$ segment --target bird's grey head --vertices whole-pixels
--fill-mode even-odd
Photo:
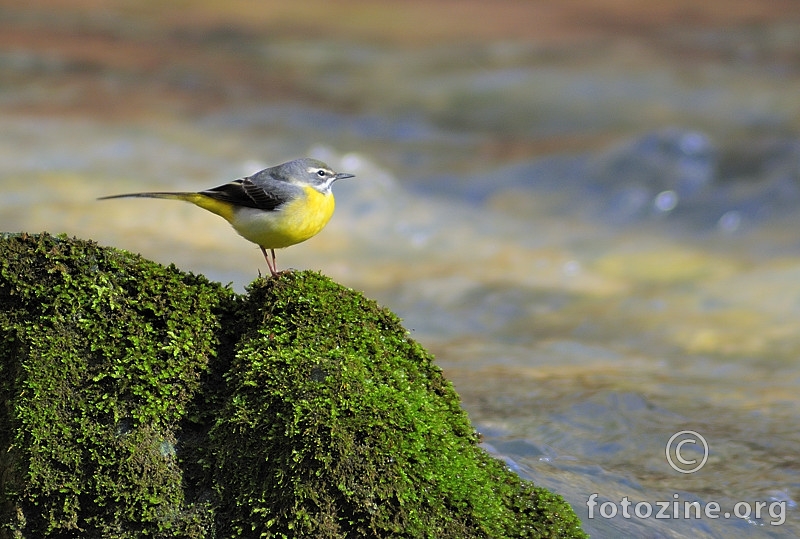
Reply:
[[[296,184],[303,185],[310,185],[321,192],[325,193],[329,192],[332,184],[336,180],[354,177],[354,174],[342,173],[338,173],[333,170],[326,164],[318,160],[310,158],[301,158],[274,167],[273,175],[285,181]]]

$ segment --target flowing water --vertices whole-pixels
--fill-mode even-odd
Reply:
[[[336,183],[337,212],[323,234],[278,254],[278,267],[313,268],[366,293],[401,315],[413,336],[431,350],[457,388],[487,447],[519,474],[566,496],[594,537],[799,537],[800,447],[800,63],[800,25],[784,20],[711,29],[681,26],[647,40],[601,38],[545,45],[521,38],[425,42],[405,47],[388,40],[260,32],[227,24],[188,29],[177,19],[153,23],[146,13],[55,14],[6,7],[0,13],[10,28],[0,46],[0,230],[65,233],[131,250],[241,288],[267,267],[258,249],[237,236],[221,219],[185,204],[156,200],[94,201],[99,196],[133,191],[203,189],[301,155],[316,157],[358,178]],[[665,449],[672,434],[689,430],[705,438],[708,460],[695,474],[671,469]],[[701,460],[700,444],[689,443],[678,457]],[[703,508],[699,519],[684,508],[691,501]],[[391,29],[393,19],[374,16]]]

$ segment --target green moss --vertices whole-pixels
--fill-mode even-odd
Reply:
[[[313,272],[300,272],[253,284],[238,316],[247,326],[226,376],[229,393],[209,438],[217,458],[215,483],[225,494],[222,509],[231,528],[224,535],[291,537],[581,537],[578,521],[563,499],[524,482],[476,446],[478,438],[461,407],[458,396],[426,351],[410,338],[393,313]]]
[[[477,437],[460,405],[459,398],[426,351],[409,338],[396,316],[366,298],[313,272],[284,273],[278,278],[257,280],[243,297],[204,279],[88,242],[48,236],[6,235],[0,239],[0,385],[4,404],[0,428],[0,517],[7,536],[204,537],[585,537],[573,512],[562,498],[521,480],[477,446]]]
[[[0,333],[2,340],[0,371],[3,401],[0,437],[0,464],[3,474],[1,498],[5,527],[32,538],[74,530],[90,536],[117,537],[151,535],[164,531],[189,532],[183,525],[198,519],[183,502],[181,471],[174,452],[177,430],[215,347],[218,321],[212,309],[227,300],[232,293],[204,279],[167,268],[122,251],[98,248],[94,243],[49,236],[5,235],[0,242]]]

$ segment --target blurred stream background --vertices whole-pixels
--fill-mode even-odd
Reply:
[[[644,3],[627,0],[256,1],[67,0],[0,2],[0,231],[67,233],[131,251],[242,288],[267,268],[258,249],[236,235],[222,219],[184,203],[137,200],[95,201],[98,196],[144,190],[200,190],[306,154],[358,177],[335,184],[337,212],[321,235],[278,254],[278,266],[319,270],[401,314],[413,337],[430,349],[463,398],[463,404],[490,449],[521,475],[566,496],[594,537],[799,537],[800,458],[800,2],[781,0]],[[588,517],[587,499],[594,493],[598,502],[714,501],[730,513],[736,501],[781,503],[783,519],[762,510],[761,518],[677,519]],[[666,462],[665,447],[671,435],[687,428],[703,435],[710,447],[707,465],[694,474],[678,474]]]

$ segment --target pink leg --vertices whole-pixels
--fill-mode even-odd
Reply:
[[[265,248],[260,246],[261,249],[266,261],[272,276],[276,276],[278,273],[276,270],[276,260],[275,253],[274,249],[270,249],[272,261],[270,261],[270,258]]]

